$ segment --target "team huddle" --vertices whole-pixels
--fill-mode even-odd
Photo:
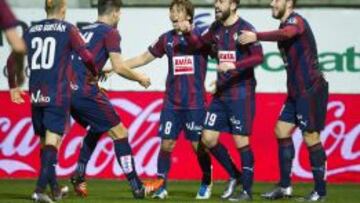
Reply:
[[[260,41],[276,41],[286,67],[288,95],[275,127],[275,132],[278,144],[280,179],[275,188],[260,195],[266,199],[292,198],[291,170],[295,152],[291,134],[295,126],[300,128],[308,148],[314,183],[314,189],[308,196],[298,199],[302,201],[323,201],[326,196],[326,155],[320,139],[320,132],[324,128],[328,96],[328,84],[319,69],[318,64],[316,42],[309,24],[303,17],[294,11],[296,0],[271,0],[272,17],[281,21],[278,31],[257,32],[252,24],[236,14],[241,0],[214,0],[215,20],[203,34],[193,25],[194,7],[190,0],[172,0],[169,9],[169,15],[173,28],[160,36],[145,52],[127,60],[123,58],[120,46],[121,38],[117,26],[120,19],[121,0],[98,0],[98,20],[79,29],[65,21],[66,7],[66,0],[45,0],[46,19],[38,21],[25,31],[21,39],[15,32],[16,20],[4,1],[1,0],[0,28],[3,29],[13,50],[8,59],[7,64],[10,95],[13,102],[19,104],[24,102],[20,87],[24,81],[24,54],[30,69],[29,89],[31,100],[32,121],[35,133],[41,139],[40,170],[32,200],[40,202],[51,202],[60,200],[68,193],[68,189],[59,185],[56,176],[57,155],[62,136],[67,133],[70,116],[88,131],[81,146],[77,167],[70,180],[77,195],[87,197],[86,167],[100,137],[105,133],[113,139],[115,155],[129,183],[133,196],[140,199],[151,194],[153,198],[164,199],[168,197],[167,179],[171,164],[171,154],[181,131],[185,133],[186,139],[190,141],[202,172],[202,178],[195,199],[209,199],[213,190],[211,154],[228,173],[229,181],[220,199],[234,201],[252,201],[254,172],[254,155],[251,148],[250,138],[256,109],[255,98],[256,81],[254,68],[263,62],[263,52]],[[146,88],[151,85],[149,76],[133,70],[165,55],[168,60],[168,72],[158,135],[162,140],[157,162],[157,178],[147,181],[142,181],[137,174],[131,147],[128,140],[128,132],[106,94],[98,87],[98,80],[113,72],[137,83]],[[204,86],[208,58],[214,58],[217,62],[217,79],[213,84],[214,88],[211,102],[207,106]],[[240,156],[241,168],[234,163],[226,147],[219,142],[221,132],[231,133]],[[104,65],[110,59],[112,70],[104,70]],[[52,194],[46,193],[48,185]],[[237,187],[241,185],[242,189],[238,192]]]

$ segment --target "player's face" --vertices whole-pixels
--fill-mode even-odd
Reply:
[[[273,18],[277,19],[281,19],[284,15],[286,11],[287,7],[287,2],[289,1],[285,0],[272,0],[271,4],[270,5],[272,8],[272,14]]]
[[[190,20],[190,16],[187,14],[186,10],[183,6],[175,4],[170,10],[170,19],[172,23],[173,27],[175,30],[179,30],[178,23],[178,22],[188,20]]]
[[[232,0],[215,0],[215,5],[214,3],[215,11],[215,16],[216,20],[225,21],[230,16],[232,7],[234,6],[234,4]],[[235,6],[236,8],[236,5]]]

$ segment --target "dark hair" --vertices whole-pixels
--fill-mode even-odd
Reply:
[[[114,9],[120,9],[122,5],[123,5],[122,0],[98,0],[98,15],[102,15],[106,14],[110,12]]]
[[[293,4],[293,7],[295,7],[297,3],[297,0],[292,0]]]
[[[238,7],[240,3],[240,0],[233,0],[233,1],[237,6]]]
[[[46,13],[51,14],[52,14],[57,11],[63,6],[64,2],[63,0],[45,0],[45,9]]]
[[[189,15],[190,17],[190,22],[192,22],[194,17],[194,6],[190,0],[173,0],[170,5],[170,10],[176,5],[178,6],[182,6],[185,10],[188,16]]]

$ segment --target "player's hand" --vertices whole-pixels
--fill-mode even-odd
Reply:
[[[146,88],[148,88],[151,84],[150,78],[146,75],[142,73],[138,73],[139,75],[139,81],[138,81],[140,85]]]
[[[191,32],[192,28],[192,24],[187,20],[183,20],[185,21],[181,21],[177,22],[177,25],[180,31],[184,33],[188,33]]]
[[[99,76],[99,81],[102,82],[106,81],[110,76],[114,73],[112,69],[111,70],[107,69],[105,70],[103,70],[100,72],[98,78]]]
[[[212,94],[215,94],[217,90],[216,83],[218,81],[215,80],[211,82],[209,86],[210,90],[211,95]]]
[[[238,38],[239,43],[244,45],[246,44],[253,43],[257,41],[257,38],[256,33],[249,31],[245,30],[241,30],[241,34]]]
[[[10,89],[10,94],[11,100],[12,102],[17,104],[21,104],[25,102],[22,96],[22,95],[26,94],[19,88],[14,88]]]
[[[220,63],[218,66],[217,64],[217,68],[218,72],[226,73],[227,71],[232,70],[236,68],[235,64],[231,62],[224,62]]]

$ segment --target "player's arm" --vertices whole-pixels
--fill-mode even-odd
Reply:
[[[7,39],[7,40],[14,51],[18,53],[24,53],[26,52],[26,48],[25,44],[23,40],[16,31],[15,27],[18,25],[18,21],[16,19],[14,15],[4,0],[0,0],[0,29],[5,30],[5,35]]]
[[[70,29],[69,33],[70,35],[70,42],[73,50],[81,57],[83,62],[91,73],[92,73],[93,76],[97,76],[98,73],[95,66],[94,58],[92,54],[89,50],[86,49],[86,45],[79,32],[78,29],[73,26]]]
[[[255,32],[243,30],[240,32],[242,33],[239,38],[239,42],[242,44],[246,44],[251,43],[258,41],[283,41],[291,39],[303,33],[305,29],[304,24],[302,20],[298,18],[292,18],[292,20],[288,20],[287,24],[282,28],[281,29],[265,32]]]
[[[7,62],[8,82],[10,90],[10,95],[12,102],[17,103],[17,104],[24,103],[24,99],[22,97],[23,93],[21,89],[19,88],[23,83],[25,78],[23,68],[24,70],[24,55],[20,53],[20,54],[13,51],[9,56]]]
[[[145,65],[153,61],[156,57],[149,51],[145,51],[145,52],[139,55],[129,59],[125,61],[125,66],[126,66],[132,69],[135,68],[137,68]]]
[[[112,52],[109,55],[113,70],[118,74],[127,79],[139,82],[140,84],[146,88],[150,86],[150,80],[146,75],[136,72],[132,70],[125,64],[121,54],[120,53]]]

